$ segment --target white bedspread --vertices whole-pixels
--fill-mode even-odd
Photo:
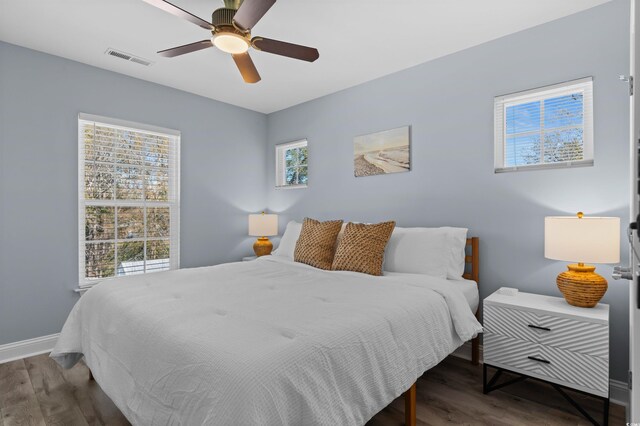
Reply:
[[[83,354],[97,381],[129,420],[138,425],[361,425],[404,392],[419,376],[481,330],[462,294],[443,279],[416,275],[377,277],[348,272],[327,272],[272,256],[253,261],[133,276],[99,284],[86,293],[73,308],[51,356],[64,366],[71,367]]]

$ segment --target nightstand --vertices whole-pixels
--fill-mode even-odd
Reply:
[[[593,308],[582,308],[571,306],[562,298],[520,292],[512,297],[498,291],[483,300],[484,345],[483,392],[487,393],[524,379],[533,378],[549,383],[583,415],[594,424],[599,424],[562,389],[569,388],[602,399],[604,406],[603,425],[608,424],[609,395],[609,306],[601,303]],[[515,379],[498,384],[498,380],[504,370],[520,375]],[[498,370],[487,383],[487,368]]]
[[[246,256],[248,257],[243,257],[242,260],[243,262],[250,261],[257,259],[257,256]]]

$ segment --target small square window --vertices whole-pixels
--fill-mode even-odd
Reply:
[[[552,167],[593,166],[593,114],[592,77],[502,96],[495,97],[495,172],[500,172]]]
[[[306,139],[305,140],[282,144],[276,146],[276,187],[303,188],[307,186],[308,180],[308,152]]]

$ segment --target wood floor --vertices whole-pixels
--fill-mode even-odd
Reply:
[[[417,413],[418,425],[502,425],[506,426],[525,425],[590,425],[549,386],[531,381],[523,382],[487,395],[482,395],[482,367],[472,367],[469,362],[455,357],[449,357],[418,380]],[[89,380],[89,371],[83,363],[69,370],[62,370],[46,355],[40,355],[0,365],[0,426],[29,425],[130,425],[124,417],[100,388],[95,381]],[[402,425],[404,420],[404,402],[400,397],[368,422],[370,426]],[[596,400],[572,393],[597,419],[601,418],[601,404]],[[611,404],[610,426],[625,425],[624,407]]]

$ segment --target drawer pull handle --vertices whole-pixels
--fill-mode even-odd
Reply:
[[[528,327],[531,328],[547,331],[551,331],[551,329],[546,327],[537,326],[535,325],[529,324]]]
[[[551,362],[547,360],[542,359],[530,356],[528,356],[528,359],[535,361],[540,362],[547,364],[550,364]]]

